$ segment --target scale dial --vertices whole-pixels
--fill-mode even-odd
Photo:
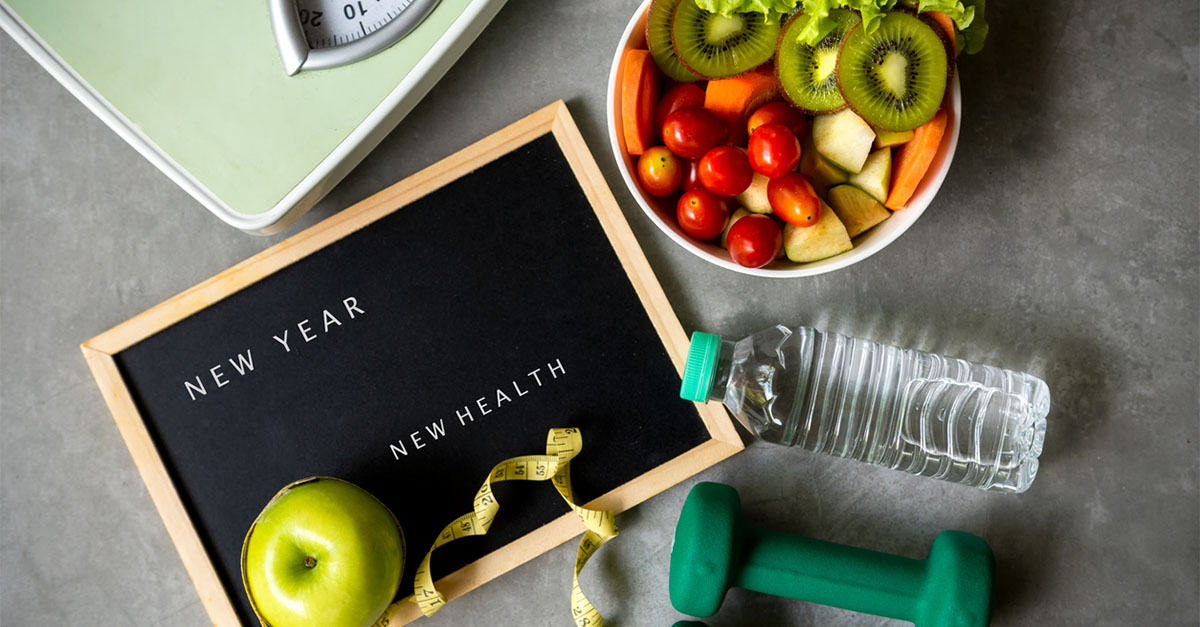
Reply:
[[[286,71],[290,75],[302,70],[324,69],[352,63],[384,50],[411,32],[436,6],[440,0],[268,0],[275,38]]]

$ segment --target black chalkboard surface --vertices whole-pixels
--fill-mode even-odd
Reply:
[[[495,462],[517,455],[542,453],[549,427],[580,427],[585,448],[572,467],[577,499],[622,510],[735,452],[741,445],[722,410],[680,402],[678,366],[686,340],[561,102],[87,343],[83,348],[214,621],[256,623],[239,581],[242,538],[263,505],[285,484],[312,475],[337,476],[367,488],[393,510],[405,531],[409,552],[399,598],[411,594],[414,568],[443,525],[469,510],[473,493]],[[534,538],[540,552],[582,531],[582,527],[548,526],[570,511],[550,485],[519,482],[495,486],[502,509],[489,535],[451,544],[434,556],[435,577],[459,571],[446,592],[452,598],[529,558],[504,553],[516,540]],[[168,479],[168,497],[154,493],[162,475]],[[401,608],[396,617],[400,623],[416,614]]]

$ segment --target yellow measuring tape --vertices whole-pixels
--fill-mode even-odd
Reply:
[[[582,450],[582,436],[577,428],[556,428],[549,431],[547,438],[546,455],[532,455],[510,458],[496,465],[475,495],[473,510],[447,525],[436,539],[415,573],[414,587],[416,600],[425,616],[432,616],[445,604],[446,598],[435,588],[429,562],[435,549],[459,538],[486,534],[500,507],[492,492],[491,483],[512,480],[539,481],[550,479],[566,502],[581,519],[587,529],[577,551],[571,599],[572,615],[578,627],[603,627],[603,619],[581,590],[578,579],[580,571],[599,547],[618,535],[614,516],[611,512],[587,509],[574,504],[568,463]]]

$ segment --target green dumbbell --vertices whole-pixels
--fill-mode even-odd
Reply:
[[[938,535],[924,561],[748,526],[742,522],[740,499],[734,487],[715,483],[698,483],[687,497],[677,526],[670,561],[669,592],[672,605],[684,615],[710,617],[719,609],[728,588],[735,587],[913,622],[919,627],[982,627],[988,625],[994,564],[990,547],[979,537],[959,531],[945,531]]]

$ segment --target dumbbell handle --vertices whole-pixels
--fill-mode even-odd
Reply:
[[[742,565],[732,585],[764,593],[838,607],[859,612],[916,622],[925,581],[925,561],[913,559],[796,535],[746,526],[743,532]]]

